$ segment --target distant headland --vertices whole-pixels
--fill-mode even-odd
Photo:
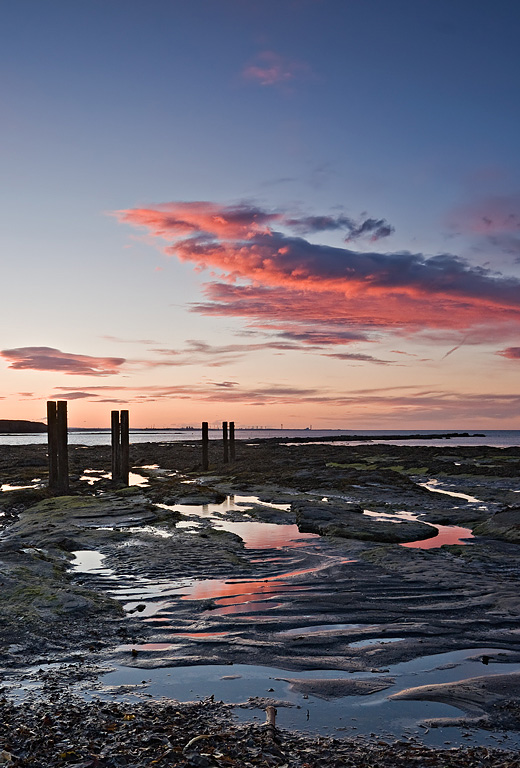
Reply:
[[[0,433],[42,433],[47,431],[47,427],[46,424],[39,422],[35,422],[24,420],[8,420],[0,419]]]

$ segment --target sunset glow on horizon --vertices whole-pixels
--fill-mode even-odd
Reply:
[[[520,9],[511,3],[449,2],[310,0],[193,0],[192,4],[163,0],[78,4],[21,0],[3,10],[2,50],[5,118],[3,128],[3,318],[0,351],[0,419],[45,420],[47,400],[68,400],[71,427],[109,427],[111,409],[129,408],[132,428],[160,428],[235,420],[237,426],[331,429],[520,429],[520,157],[517,146],[519,58],[516,36]]]

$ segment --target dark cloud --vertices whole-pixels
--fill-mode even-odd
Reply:
[[[378,219],[368,218],[356,225],[357,224],[352,223],[352,227],[350,232],[346,239],[346,242],[351,242],[364,236],[369,236],[370,240],[374,242],[389,236],[394,233],[396,229],[383,219]]]
[[[393,361],[380,359],[370,355],[359,353],[327,353],[326,356],[332,358],[347,361],[367,362],[386,365],[393,364],[397,364]]]
[[[88,392],[78,391],[71,391],[59,396],[65,400],[91,399],[96,399],[97,395]],[[49,399],[52,399],[52,395],[51,395]]]
[[[313,233],[338,230],[351,230],[355,228],[353,220],[346,216],[342,215],[336,217],[332,216],[310,216],[295,218],[288,217],[283,222],[297,233],[305,234],[306,233]]]
[[[497,352],[497,354],[502,356],[508,359],[513,359],[517,360],[520,359],[520,347],[510,347],[503,350]]]
[[[212,382],[213,385],[217,387],[230,388],[234,387],[238,385],[238,382],[234,381],[224,381],[222,382]]]
[[[314,327],[302,327],[297,330],[285,330],[277,333],[278,336],[314,347],[321,348],[333,345],[342,345],[362,341],[366,341],[368,338],[367,334],[356,330],[349,331],[338,328],[331,327],[327,329],[326,322],[323,322],[321,330]]]

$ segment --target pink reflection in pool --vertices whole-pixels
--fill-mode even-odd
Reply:
[[[440,547],[444,545],[451,545],[458,544],[463,545],[468,543],[464,540],[474,538],[470,529],[457,526],[451,526],[435,525],[439,533],[434,537],[429,539],[405,543],[400,546],[412,548],[428,549]]]
[[[184,594],[181,600],[193,600],[216,599],[221,605],[246,603],[256,599],[260,596],[271,595],[278,595],[286,591],[296,590],[304,588],[297,585],[286,585],[280,580],[265,580],[238,582],[214,579],[216,580],[203,580],[197,581],[187,590],[183,590]]]
[[[309,568],[295,570],[257,580],[237,579],[214,579],[198,580],[182,588],[182,600],[213,600],[218,601],[216,607],[211,609],[211,613],[221,615],[251,612],[278,607],[280,603],[275,601],[283,598],[284,594],[309,590],[311,586],[287,583],[291,578],[318,572],[333,565],[351,563],[357,561],[335,558],[327,558],[325,562]]]
[[[270,549],[286,547],[298,547],[303,546],[311,539],[320,539],[319,535],[311,533],[301,533],[295,524],[287,525],[253,522],[219,522],[215,528],[237,534],[244,542],[245,549]]]

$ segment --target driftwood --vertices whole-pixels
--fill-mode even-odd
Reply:
[[[274,739],[276,735],[276,718],[277,710],[274,706],[270,705],[266,707],[266,724],[265,722],[266,729],[271,738]]]

